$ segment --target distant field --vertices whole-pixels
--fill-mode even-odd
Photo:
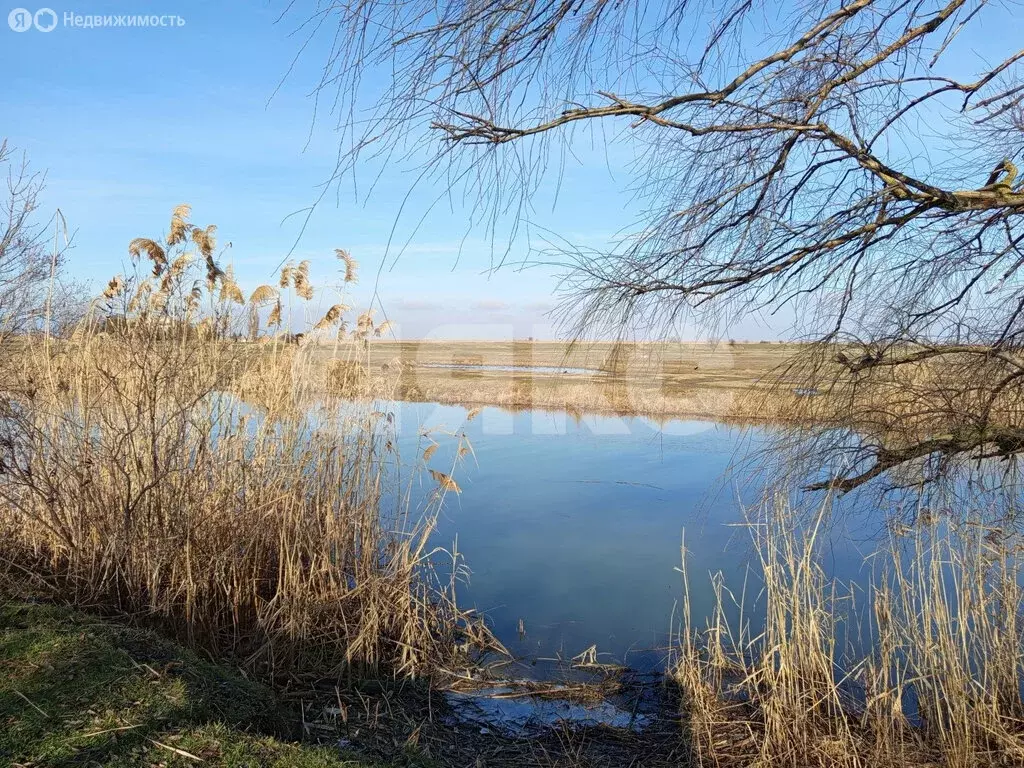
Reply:
[[[371,370],[392,369],[401,371],[397,395],[405,400],[475,405],[495,405],[512,408],[549,408],[627,414],[755,419],[776,417],[780,414],[764,412],[768,381],[777,382],[779,369],[800,349],[795,343],[632,343],[596,342],[573,345],[563,342],[400,341],[373,341],[368,356]],[[334,352],[325,345],[314,353],[329,358]],[[784,401],[793,387],[780,390]],[[780,410],[777,396],[771,410]]]
[[[781,374],[802,346],[794,343],[633,343],[595,342],[576,344],[542,341],[392,341],[373,338],[367,347],[351,341],[305,346],[303,378],[324,376],[323,385],[338,394],[344,393],[329,383],[333,357],[342,359],[354,377],[346,382],[365,393],[364,377],[378,382],[374,395],[412,401],[478,406],[491,405],[512,409],[540,408],[575,412],[753,421],[774,421],[792,418],[802,381]],[[251,344],[224,341],[221,349],[247,369],[256,364],[256,385],[245,390],[248,397],[285,384],[294,373],[290,359],[300,348],[286,343]],[[16,356],[36,344],[22,340],[7,342],[6,353]],[[56,348],[71,351],[65,342]]]

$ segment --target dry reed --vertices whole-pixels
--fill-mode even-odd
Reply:
[[[451,659],[467,622],[433,575],[427,546],[436,508],[412,517],[395,488],[397,460],[392,420],[368,405],[310,410],[301,400],[311,365],[301,349],[278,339],[260,347],[230,342],[237,319],[230,306],[244,301],[239,288],[213,258],[213,227],[190,232],[203,253],[209,308],[200,316],[188,263],[158,288],[136,276],[119,316],[114,305],[124,283],[113,281],[72,342],[28,348],[7,362],[18,385],[0,395],[0,557],[6,566],[43,584],[62,599],[156,622],[195,645],[240,659],[262,674],[301,668],[333,673],[349,667],[405,675],[429,674],[438,661]],[[169,255],[157,242],[141,239],[132,242],[133,253],[163,273]],[[174,211],[167,250],[183,247],[189,210],[183,206]],[[301,296],[311,290],[306,262],[283,275]],[[253,305],[274,301],[280,323],[277,292],[262,287],[250,298]],[[255,404],[237,395],[248,389]]]
[[[859,624],[854,600],[824,574],[820,533],[827,517],[827,503],[807,520],[781,499],[771,503],[753,526],[764,613],[763,630],[754,636],[741,611],[738,628],[723,619],[731,596],[716,575],[717,609],[707,627],[699,632],[690,624],[688,596],[683,606],[683,627],[672,672],[683,693],[685,716],[692,729],[697,761],[702,765],[807,766],[1008,766],[1024,764],[1024,720],[1020,689],[1024,674],[1020,617],[1024,604],[1018,557],[1019,547],[974,520],[932,522],[907,531],[884,547],[873,587],[869,590],[867,643],[853,644],[840,628]],[[684,589],[690,590],[684,564]]]

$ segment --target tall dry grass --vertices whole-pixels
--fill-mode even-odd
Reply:
[[[827,504],[807,519],[783,501],[768,504],[753,526],[764,625],[755,635],[743,611],[732,625],[724,619],[727,607],[748,604],[728,591],[720,574],[714,577],[719,607],[705,628],[692,626],[687,602],[673,672],[681,690],[698,762],[703,765],[824,766],[1016,766],[1024,764],[1024,709],[1020,693],[1024,674],[1021,616],[1024,607],[1018,538],[1000,529],[969,520],[923,517],[917,527],[896,534],[878,555],[873,584],[865,600],[835,584],[822,570],[822,526],[827,522]]]
[[[409,511],[402,493],[392,493],[398,466],[393,420],[365,398],[312,411],[302,393],[313,369],[287,325],[281,303],[308,300],[313,294],[307,265],[287,268],[291,298],[268,286],[256,290],[247,313],[245,296],[216,259],[213,229],[189,225],[187,208],[178,208],[164,243],[141,238],[131,244],[141,268],[137,276],[113,279],[72,341],[26,346],[5,362],[18,385],[0,394],[0,569],[66,601],[156,621],[195,645],[243,659],[261,673],[300,669],[331,671],[352,668],[407,675],[426,674],[463,639],[464,618],[432,573],[427,543],[445,486],[439,483],[432,509]],[[266,344],[230,342],[241,323]],[[339,326],[343,312],[331,309],[317,331]],[[270,334],[260,334],[261,310],[269,310]],[[355,262],[344,258],[346,278],[354,279]],[[182,251],[190,239],[200,258]]]

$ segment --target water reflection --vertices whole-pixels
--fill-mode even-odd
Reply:
[[[454,472],[462,493],[449,495],[434,538],[436,545],[457,548],[472,572],[468,584],[459,585],[460,601],[486,613],[499,637],[517,657],[570,659],[596,643],[601,661],[616,661],[644,671],[660,668],[666,655],[674,606],[681,596],[680,545],[685,528],[693,615],[700,626],[715,604],[708,574],[723,571],[729,586],[740,589],[753,554],[742,504],[757,504],[764,492],[764,467],[742,461],[765,447],[770,436],[764,429],[743,429],[702,421],[655,422],[642,418],[581,416],[539,411],[512,413],[491,407],[476,411],[433,404],[390,405],[400,426],[400,446],[406,461],[434,441],[439,446],[430,452],[430,467]],[[865,560],[884,528],[877,515],[844,516],[826,530],[825,569],[839,579],[866,582]],[[457,461],[457,441],[449,436],[463,431],[474,449]],[[424,500],[434,490],[426,480],[419,488]]]

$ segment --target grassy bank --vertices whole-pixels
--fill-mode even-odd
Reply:
[[[177,768],[200,765],[240,768],[522,768],[620,767],[627,764],[673,768],[691,765],[687,743],[676,722],[669,720],[640,734],[620,729],[554,727],[547,733],[516,737],[470,722],[454,722],[440,695],[431,702],[426,696],[361,682],[357,688],[317,687],[310,681],[293,681],[281,690],[253,682],[225,663],[212,663],[157,634],[93,614],[31,602],[9,602],[0,607],[0,765],[44,767],[101,765],[125,768]]]
[[[301,732],[298,714],[282,706],[272,690],[246,679],[229,667],[213,664],[149,631],[132,628],[56,606],[22,603],[0,604],[0,763],[12,766],[190,766],[201,764],[237,768],[260,766],[307,768],[366,768],[370,765],[329,747],[303,746],[293,742]]]

